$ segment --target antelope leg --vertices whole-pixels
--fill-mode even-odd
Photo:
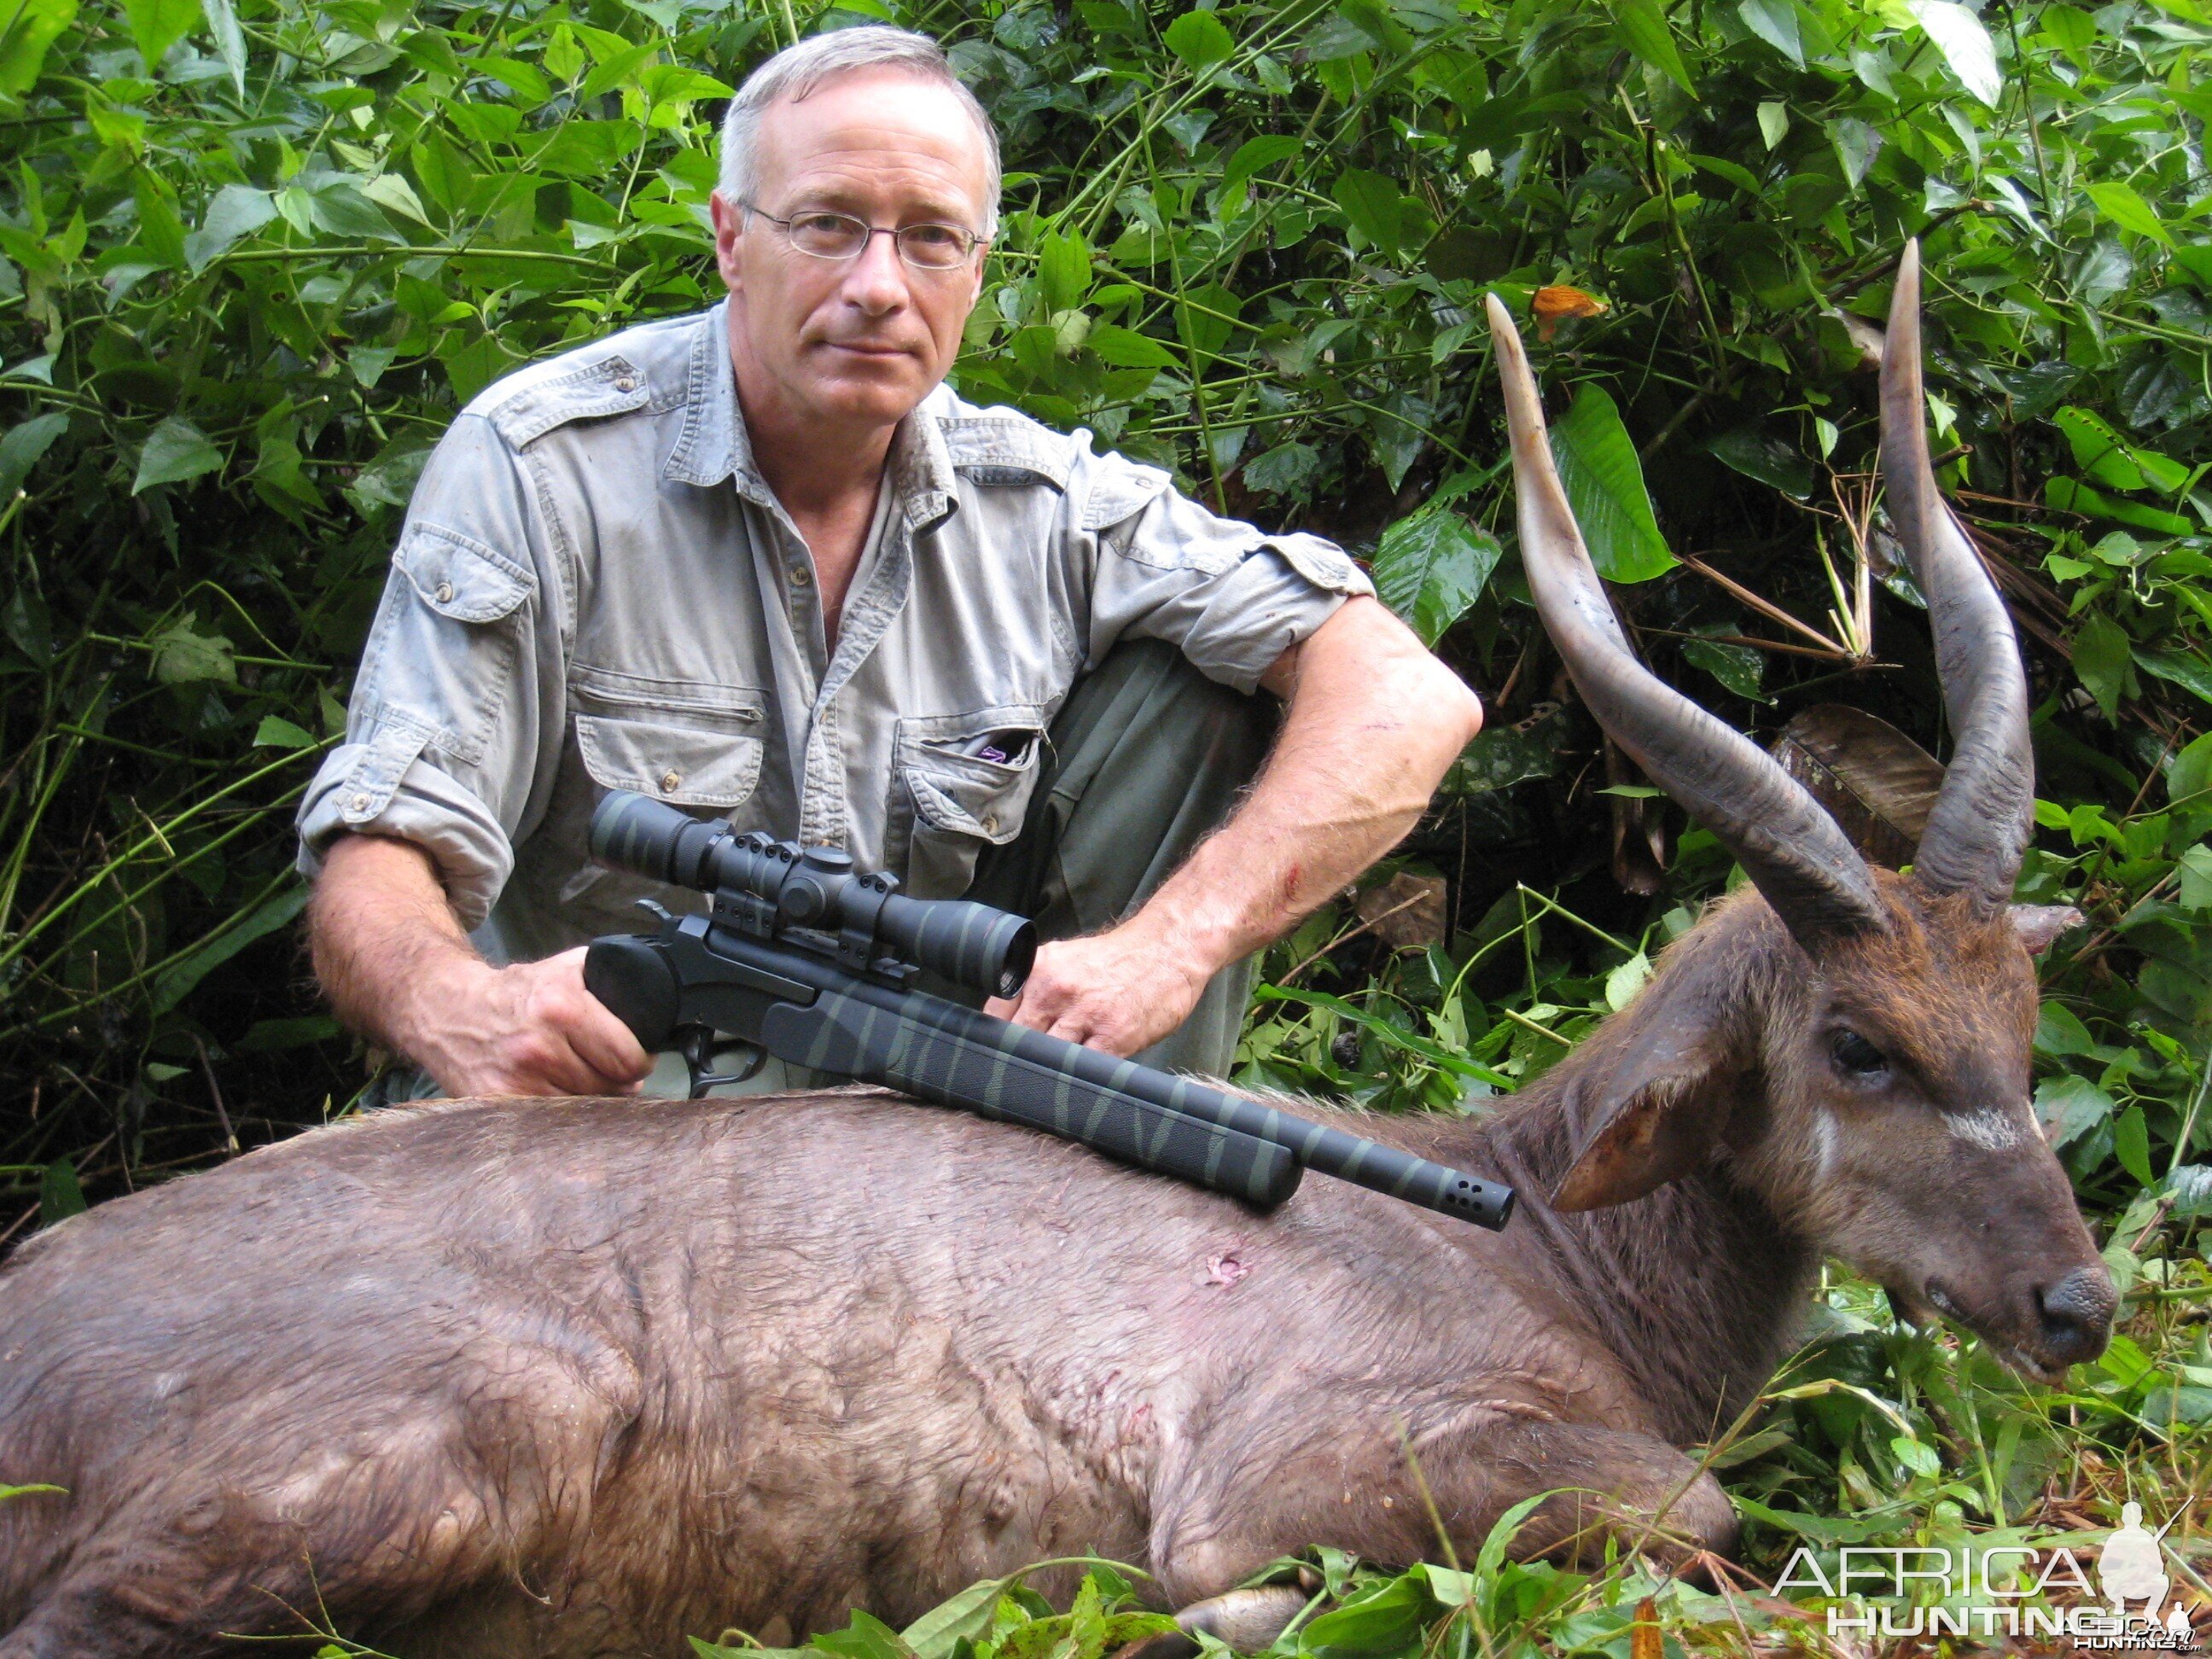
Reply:
[[[1548,1494],[1521,1523],[1510,1550],[1514,1558],[1590,1562],[1601,1559],[1607,1537],[1674,1565],[1705,1552],[1729,1555],[1738,1539],[1738,1519],[1718,1483],[1676,1449],[1648,1434],[1486,1411],[1415,1437],[1412,1451],[1453,1547],[1464,1560],[1477,1553],[1497,1521],[1522,1500]],[[1375,1431],[1308,1443],[1282,1462],[1249,1464],[1230,1485],[1197,1494],[1158,1517],[1152,1555],[1170,1601],[1200,1605],[1273,1559],[1316,1543],[1334,1544],[1378,1565],[1443,1559],[1438,1534],[1396,1434]]]

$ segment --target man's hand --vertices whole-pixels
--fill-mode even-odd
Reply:
[[[348,1025],[424,1067],[449,1095],[598,1095],[634,1092],[653,1063],[629,1031],[582,983],[584,946],[534,963],[496,969],[475,951],[453,915],[432,859],[418,846],[396,839],[349,834],[331,845],[314,890],[308,918],[316,970],[337,1013]]]
[[[1211,974],[1181,958],[1153,930],[1135,919],[1102,934],[1042,945],[1019,999],[988,1001],[985,1012],[1013,1023],[1126,1058],[1170,1034],[1191,1013]]]
[[[559,1096],[633,1094],[654,1063],[626,1026],[585,988],[582,975],[586,947],[580,946],[541,961],[499,968],[478,961],[416,1003],[412,1032],[404,1048],[454,1097],[494,1095]]]

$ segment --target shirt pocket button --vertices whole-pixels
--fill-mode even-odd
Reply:
[[[663,774],[659,781],[660,787],[664,793],[673,793],[680,785],[682,781],[681,775],[672,769]]]
[[[451,582],[441,582],[435,591],[435,596],[438,602],[441,604],[450,603],[454,597],[454,589]]]

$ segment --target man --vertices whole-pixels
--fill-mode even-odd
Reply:
[[[945,388],[994,230],[1000,167],[989,121],[927,39],[873,26],[809,40],[763,64],[732,102],[712,216],[727,302],[704,314],[644,326],[508,376],[469,405],[439,446],[415,495],[353,696],[347,743],[326,760],[300,811],[315,964],[338,1014],[454,1094],[616,1092],[637,1088],[654,1060],[581,985],[582,941],[635,927],[637,896],[678,897],[590,864],[585,824],[605,790],[626,787],[782,837],[837,844],[925,896],[969,896],[1030,911],[1048,939],[1011,1019],[1116,1053],[1218,1071],[1229,1064],[1254,953],[1356,876],[1407,831],[1481,718],[1474,697],[1376,602],[1358,568],[1328,543],[1218,520],[1176,493],[1167,477],[1004,410],[973,409]]]

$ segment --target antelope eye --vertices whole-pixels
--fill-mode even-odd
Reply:
[[[1840,1073],[1854,1080],[1870,1081],[1887,1074],[1890,1067],[1887,1057],[1869,1042],[1856,1032],[1846,1030],[1838,1031],[1831,1041],[1832,1060]]]

